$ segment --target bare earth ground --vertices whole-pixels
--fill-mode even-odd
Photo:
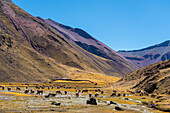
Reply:
[[[31,84],[27,85],[23,84],[19,83],[2,83],[0,84],[1,86],[5,86],[5,90],[0,90],[0,112],[20,112],[39,113],[46,112],[51,113],[55,112],[74,113],[92,113],[96,112],[101,113],[163,113],[163,111],[158,110],[151,108],[149,108],[147,104],[148,104],[152,101],[158,103],[156,104],[165,105],[162,107],[166,107],[169,108],[170,103],[170,100],[167,95],[162,95],[167,99],[160,101],[160,100],[156,98],[152,98],[149,96],[140,96],[137,94],[131,95],[133,94],[128,93],[125,89],[116,89],[114,86],[114,90],[115,89],[122,94],[125,92],[128,94],[124,98],[123,96],[117,97],[110,97],[111,93],[112,95],[113,88],[112,86],[108,87],[110,85],[103,82],[96,85],[88,81],[71,81],[59,80],[49,84],[38,84],[47,86],[54,85],[54,89],[48,89],[46,86],[45,89],[41,89],[45,92],[44,93],[43,95],[29,94],[24,94],[25,87],[27,86],[29,88],[27,89],[32,89],[36,91],[38,89],[35,89],[35,85]],[[91,92],[94,97],[95,91],[91,91],[84,93],[80,93],[80,97],[76,98],[76,91],[75,87],[77,84],[77,89],[85,89],[92,90],[99,89],[99,86],[102,91],[104,91],[104,95],[99,92],[99,97],[95,98],[97,99],[97,104],[99,105],[87,105],[86,102],[89,98],[89,93]],[[62,93],[67,90],[68,94],[66,96],[65,94],[59,95],[59,94],[54,97],[46,98],[44,96],[50,93],[55,93],[59,89]],[[109,105],[110,101],[112,101],[116,102],[119,107],[123,108],[123,111],[119,111],[115,110],[115,105]],[[58,89],[56,85],[61,85],[65,84],[66,86],[70,86],[73,88],[69,89],[62,88]],[[61,102],[60,106],[51,105],[51,101]],[[21,89],[21,91],[16,91],[16,86],[19,86]],[[11,87],[12,89],[11,91],[7,91],[7,87]],[[147,99],[142,99],[142,97],[144,97]],[[125,98],[127,98],[130,100],[125,100]]]

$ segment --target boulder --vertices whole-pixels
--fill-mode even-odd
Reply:
[[[122,95],[120,94],[119,92],[117,95],[118,97]]]
[[[137,93],[141,93],[141,90],[137,89],[136,92]]]
[[[123,109],[117,106],[115,106],[115,109],[121,111],[119,110],[123,110]]]
[[[142,99],[147,99],[144,97],[142,97]]]
[[[112,101],[110,101],[110,104],[114,104],[117,105],[117,103]]]
[[[92,96],[92,93],[89,93],[89,98],[93,97]]]
[[[124,98],[125,100],[129,100],[129,98]]]
[[[60,106],[61,103],[60,102],[56,102],[54,101],[50,104],[53,105]]]
[[[157,81],[151,81],[147,83],[145,87],[145,91],[149,93],[151,93],[157,88],[156,84],[157,86]]]
[[[89,104],[93,105],[97,105],[97,102],[95,98],[90,98],[89,101],[88,99],[86,103]]]

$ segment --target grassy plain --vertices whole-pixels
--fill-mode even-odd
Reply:
[[[144,112],[151,113],[163,113],[163,111],[157,110],[158,109],[167,109],[169,108],[168,103],[170,102],[169,99],[164,100],[160,101],[160,99],[152,98],[149,96],[138,96],[137,94],[133,95],[130,94],[125,90],[113,88],[110,81],[107,83],[108,78],[104,78],[101,83],[91,79],[88,81],[81,79],[83,81],[63,80],[57,80],[53,82],[49,83],[15,83],[0,83],[0,85],[5,87],[5,90],[0,90],[0,111],[5,112],[32,112],[39,113],[46,112],[50,113],[54,112],[73,113],[91,113],[95,112],[106,113],[140,113]],[[99,97],[96,98],[98,105],[87,105],[86,102],[89,98],[87,94],[92,93],[93,97],[95,93],[96,93],[95,89],[99,89],[103,91],[104,91],[104,95],[99,92]],[[29,94],[24,94],[24,90],[28,87],[28,89],[32,89],[36,91],[35,86],[37,85],[41,86],[43,85],[47,86],[43,89],[41,89],[44,93],[43,95]],[[124,96],[116,97],[110,97],[111,94],[114,89],[121,93],[121,96],[124,92],[128,94],[127,96],[123,97]],[[45,94],[46,95],[50,93],[54,93],[58,90],[59,90],[64,94],[60,95],[56,95],[55,97],[45,98]],[[76,89],[81,90],[88,89],[89,91],[85,93],[80,93],[80,97],[76,98]],[[149,104],[152,102],[157,102],[158,106],[156,106],[157,109],[153,110],[153,108],[149,108],[147,104]],[[61,102],[61,106],[57,106],[51,105],[52,101]],[[64,85],[72,88],[69,89],[63,88],[58,88],[56,87],[60,85]],[[120,106],[123,110],[124,111],[119,111],[115,110],[115,106]],[[118,104],[116,105],[110,105],[110,101],[116,102]],[[22,91],[16,91],[16,86],[20,87]],[[54,88],[52,89],[48,89],[47,85],[48,86],[54,86]],[[11,87],[11,91],[7,91],[7,87]],[[66,96],[63,91],[67,91],[68,93]],[[113,77],[112,79],[114,79],[119,80],[118,78]],[[103,75],[98,79],[102,79]],[[87,78],[86,74],[83,76]],[[97,85],[93,84],[97,82]],[[167,97],[165,94],[163,97]],[[146,97],[143,100],[142,97]],[[128,97],[128,100],[124,99]],[[109,79],[111,79],[112,78],[110,76]],[[74,77],[77,76],[76,74]]]

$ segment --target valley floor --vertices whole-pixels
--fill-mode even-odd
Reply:
[[[113,89],[112,85],[107,84],[99,83],[95,84],[88,81],[71,81],[59,80],[49,84],[32,84],[10,83],[1,83],[0,85],[6,89],[2,90],[0,87],[0,112],[37,112],[35,113],[40,112],[40,113],[44,112],[53,113],[51,112],[78,113],[91,113],[95,112],[102,113],[153,113],[162,113],[164,112],[160,110],[166,110],[170,108],[170,98],[166,95],[161,95],[162,97],[158,99],[157,97],[153,98],[149,96],[139,96],[139,94],[135,93],[136,94],[131,94],[125,90],[120,90],[115,88]],[[97,103],[97,105],[92,105],[86,104],[86,102],[89,98],[89,93],[92,93],[93,98],[96,93],[100,95],[96,97]],[[53,97],[45,98],[49,93],[51,93],[55,94],[57,92],[55,91],[59,91],[63,94],[58,94]],[[112,92],[116,89],[117,93],[120,92],[121,96],[117,96],[111,97]],[[26,86],[29,90],[31,89],[35,91],[35,93],[34,94],[26,93],[25,95]],[[58,106],[50,104],[55,101],[55,102],[59,102],[62,104]],[[38,90],[42,90],[43,94],[40,95],[36,94],[37,89]],[[152,102],[157,105],[151,108],[149,107]],[[116,110],[114,107],[118,106],[123,110]],[[76,92],[78,92],[78,90],[81,90],[78,97],[76,96]],[[35,88],[37,86],[41,86],[44,88],[39,89]],[[87,88],[88,92],[86,92],[82,93],[82,90],[86,90]],[[111,100],[117,104],[110,104]],[[9,92],[6,87],[10,87],[11,89]],[[21,90],[16,90],[17,85]],[[126,92],[126,96],[122,96],[122,94]],[[64,94],[64,91],[67,91],[67,94]],[[101,95],[101,91],[105,92]],[[53,90],[52,87],[47,87],[49,86],[53,86]]]

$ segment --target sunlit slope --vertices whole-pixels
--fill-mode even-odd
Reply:
[[[40,20],[32,16],[14,4],[9,0],[0,0],[0,71],[0,81],[7,82],[15,81],[20,82],[44,81],[48,81],[52,80],[56,78],[60,78],[67,77],[70,70],[77,68],[81,70],[85,70],[100,73],[118,76],[122,76],[130,72],[136,68],[124,61],[124,59],[119,59],[119,57],[115,57],[116,61],[111,60],[97,56],[83,49],[74,43],[71,42],[65,37],[47,24]]]
[[[156,89],[160,92],[165,92],[165,91],[170,89],[170,60],[164,60],[166,61],[159,62],[155,64],[150,65],[142,68],[127,75],[122,78],[118,83],[122,83],[121,87],[128,86],[132,85],[131,86],[131,88],[135,88],[144,89],[147,83],[151,82],[152,81],[158,82],[157,83],[158,89]]]
[[[107,83],[105,84],[112,83],[116,82],[121,79],[118,77],[108,76],[96,73],[72,73],[74,74],[70,74],[70,78],[74,79],[75,80],[87,80],[91,81],[95,83]]]
[[[50,19],[44,19],[40,17],[36,17],[39,19],[45,22],[51,26],[58,32],[59,32],[65,37],[72,43],[76,44],[77,45],[81,48],[80,51],[84,52],[84,50],[87,52],[92,54],[98,57],[103,58],[108,60],[107,63],[109,65],[113,66],[115,70],[116,71],[122,75],[124,75],[130,72],[132,71],[130,70],[135,70],[137,69],[135,65],[130,62],[122,56],[109,47],[93,37],[85,31],[79,28],[73,28],[69,26],[64,25],[56,22]],[[104,67],[103,65],[102,70],[107,70],[105,73],[109,74],[111,71]],[[87,54],[86,55],[91,59],[91,58],[92,57]],[[98,63],[93,59],[96,64],[98,65]]]

